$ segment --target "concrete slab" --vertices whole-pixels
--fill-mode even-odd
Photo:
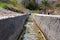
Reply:
[[[45,35],[46,36],[48,40],[60,40],[60,15],[49,15],[39,14],[35,14],[33,17],[39,27]]]
[[[25,22],[29,15],[27,14],[21,14],[7,10],[3,9],[0,9],[0,40],[17,40],[17,39],[24,27],[25,26],[23,26]]]

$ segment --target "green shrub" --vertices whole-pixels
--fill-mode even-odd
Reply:
[[[35,10],[39,8],[38,3],[37,3],[33,1],[28,2],[24,1],[23,2],[23,6],[24,4],[25,8],[32,10]]]
[[[0,7],[5,8],[7,8],[7,6],[5,2],[0,2]]]
[[[60,7],[60,4],[56,4],[56,7]]]
[[[13,6],[16,6],[17,2],[16,0],[10,0],[10,4]]]

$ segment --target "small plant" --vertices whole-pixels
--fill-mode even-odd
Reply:
[[[5,8],[7,8],[7,4],[6,6],[7,3],[3,2],[0,2],[0,7]]]
[[[9,9],[16,12],[23,12],[22,9],[23,7],[21,3],[16,0],[10,0],[10,3],[9,3],[11,7],[12,5],[13,9]]]
[[[10,0],[10,4],[14,6],[16,6],[17,2],[16,0]]]

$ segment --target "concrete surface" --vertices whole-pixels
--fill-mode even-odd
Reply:
[[[46,36],[48,40],[60,40],[60,15],[49,15],[39,14],[35,14],[33,17],[33,18],[36,22],[39,27],[45,35]]]
[[[24,36],[23,40],[37,40],[38,39],[36,33],[34,29],[33,22],[29,22],[25,25],[26,29],[26,32]]]
[[[21,14],[14,12],[3,9],[4,10],[0,9],[0,40],[17,40],[17,39],[19,36],[24,27],[25,26],[23,26],[25,22],[29,15],[27,14]]]

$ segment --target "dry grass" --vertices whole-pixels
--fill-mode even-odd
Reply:
[[[32,13],[39,13],[39,10],[33,10]]]

